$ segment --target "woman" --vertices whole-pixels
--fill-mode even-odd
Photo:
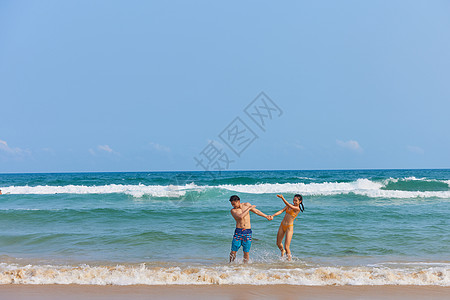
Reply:
[[[279,215],[284,212],[286,212],[284,217],[280,225],[277,236],[277,245],[281,252],[282,257],[286,254],[289,261],[291,260],[291,256],[290,245],[293,234],[293,224],[295,219],[301,210],[302,213],[304,209],[302,202],[302,197],[300,194],[296,194],[293,199],[293,204],[288,203],[281,194],[276,196],[281,198],[286,206],[281,210],[275,213],[272,217]],[[285,235],[285,245],[283,249],[283,246],[282,240]]]

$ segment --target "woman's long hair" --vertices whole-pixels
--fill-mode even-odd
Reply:
[[[303,202],[302,196],[300,194],[296,194],[294,197],[294,198],[298,198],[301,202],[299,205],[299,207],[302,213],[304,210],[304,206],[302,202]]]

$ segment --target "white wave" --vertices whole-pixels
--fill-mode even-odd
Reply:
[[[382,262],[384,263],[379,263],[368,266],[379,267],[387,267],[398,266],[421,267],[423,268],[424,266],[435,267],[437,266],[442,267],[449,269],[450,269],[450,263],[444,262]]]
[[[383,184],[387,185],[389,183],[396,183],[400,181],[415,181],[434,182],[439,182],[448,184],[450,188],[450,180],[445,180],[429,179],[425,177],[419,178],[413,177],[415,176],[409,176],[411,177],[399,178],[391,178],[393,177],[384,180],[383,183]]]
[[[371,181],[367,179],[359,179],[352,182],[336,182],[314,183],[305,184],[301,183],[269,184],[247,185],[222,185],[218,187],[235,192],[257,194],[289,193],[293,194],[298,193],[308,196],[324,196],[344,194],[351,194],[349,193],[375,198],[381,197],[386,198],[426,198],[430,197],[443,198],[450,198],[450,191],[411,191],[389,190],[383,190],[384,184]]]
[[[337,182],[309,183],[308,184],[302,183],[265,184],[247,185],[219,185],[220,188],[243,193],[261,194],[270,193],[301,193],[307,195],[332,195],[357,191],[378,190],[383,187],[383,184],[371,181],[367,179],[359,179],[352,182]]]
[[[188,267],[183,268],[177,267],[147,267],[143,264],[135,267],[125,266],[89,266],[85,265],[76,267],[70,266],[34,266],[30,265],[23,267],[2,263],[0,267],[0,284],[79,284],[102,285],[174,285],[193,284],[198,285],[221,284],[245,284],[256,285],[279,284],[302,285],[423,285],[450,286],[450,269],[443,267],[432,267],[419,269],[375,267],[336,267],[292,268],[259,268],[250,266]]]
[[[271,183],[240,185],[235,185],[227,184],[215,186],[199,186],[194,183],[183,185],[126,185],[114,184],[98,186],[69,185],[63,186],[20,186],[0,187],[2,190],[11,194],[57,194],[61,193],[76,194],[103,194],[122,193],[131,195],[138,198],[147,195],[154,197],[168,197],[177,198],[185,196],[186,192],[195,191],[202,191],[216,189],[231,191],[239,193],[258,194],[268,194],[283,193],[294,194],[299,193],[306,196],[323,196],[353,194],[365,196],[373,198],[428,198],[432,197],[441,198],[450,198],[450,191],[416,191],[386,190],[382,189],[389,183],[387,181],[381,182],[372,181],[368,179],[357,179],[356,181],[348,182],[299,183]],[[450,184],[450,180],[445,182]]]
[[[200,189],[193,184],[189,184],[182,186],[170,185],[166,186],[156,185],[131,185],[109,184],[111,185],[95,186],[69,185],[63,186],[13,186],[1,188],[11,194],[58,194],[62,193],[71,194],[105,194],[122,193],[131,195],[135,197],[141,197],[145,195],[149,195],[155,197],[181,197],[185,195],[187,190]]]
[[[374,191],[355,191],[354,194],[361,195],[373,198],[380,198],[378,197],[387,198],[399,198],[403,199],[408,198],[443,198],[450,199],[450,191],[410,191],[388,190],[378,190]]]

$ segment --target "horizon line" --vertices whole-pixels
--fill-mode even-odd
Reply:
[[[450,170],[450,168],[355,168],[347,169],[344,168],[340,169],[248,169],[228,170],[216,171],[194,170],[164,170],[142,171],[64,171],[56,172],[52,171],[48,172],[12,172],[0,173],[0,175],[8,175],[31,174],[75,174],[104,173],[169,173],[196,172],[211,172],[215,173],[228,172],[256,172],[260,171],[264,172],[275,171],[365,171],[388,170],[392,171],[397,170],[404,170],[402,171],[411,170]]]

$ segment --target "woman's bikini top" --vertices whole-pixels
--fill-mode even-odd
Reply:
[[[291,215],[293,218],[294,216],[294,221],[295,219],[298,215],[298,211],[297,213],[293,212],[295,211],[289,207],[287,207],[286,212],[287,213]]]

